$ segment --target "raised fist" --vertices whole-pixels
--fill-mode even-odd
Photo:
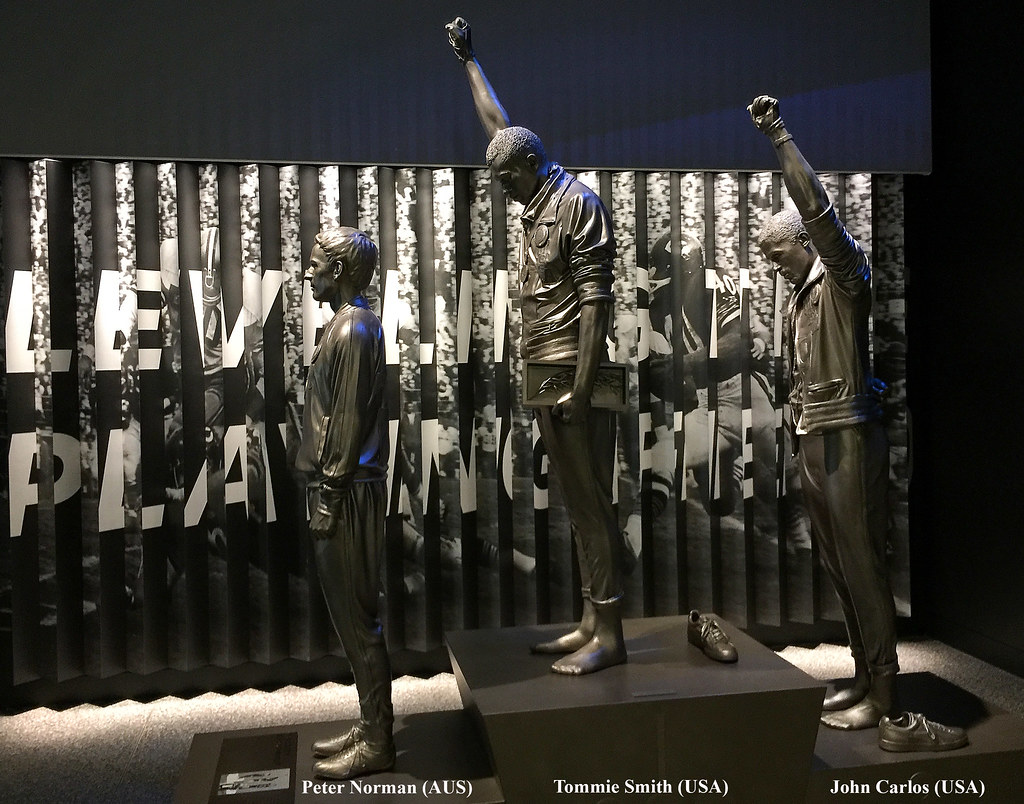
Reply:
[[[772,131],[784,125],[780,113],[778,100],[770,96],[764,95],[757,97],[747,108],[756,127],[763,133],[768,134]]]
[[[445,26],[450,44],[458,59],[463,63],[474,58],[475,54],[471,43],[471,29],[469,24],[463,17],[457,17]]]

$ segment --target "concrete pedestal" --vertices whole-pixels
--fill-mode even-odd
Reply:
[[[347,800],[380,804],[426,800],[480,804],[498,804],[505,800],[468,715],[463,711],[445,711],[400,716],[395,723],[396,763],[393,770],[336,783],[313,778],[312,742],[346,731],[355,721],[325,722],[195,735],[175,795],[175,804],[197,804],[208,801],[220,804],[276,804],[296,802]]]
[[[687,642],[685,616],[627,620],[624,624],[629,663],[582,677],[562,676],[549,671],[555,657],[530,654],[529,645],[557,636],[573,626],[543,626],[455,632],[446,635],[453,667],[466,709],[473,713],[489,747],[493,765],[509,803],[569,800],[645,800],[684,793],[688,799],[727,795],[727,800],[792,803],[805,798],[824,686],[719,618],[738,650],[737,664],[717,664]],[[565,792],[587,794],[566,800]]]
[[[817,737],[807,799],[810,804],[840,800],[906,802],[949,798],[953,800],[976,799],[983,793],[983,800],[1005,802],[1024,800],[1024,718],[994,708],[956,686],[929,673],[914,673],[898,675],[897,686],[902,710],[922,712],[930,720],[967,729],[971,744],[956,751],[893,753],[878,748],[878,729],[847,732],[821,727]]]

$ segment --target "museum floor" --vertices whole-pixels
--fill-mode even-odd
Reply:
[[[0,802],[92,802],[136,804],[171,801],[194,733],[351,718],[357,715],[357,701],[354,687],[330,683],[311,689],[288,687],[272,692],[248,690],[228,696],[210,693],[186,700],[170,697],[147,703],[128,701],[102,707],[84,705],[62,711],[41,708],[0,718]],[[1024,680],[935,641],[907,640],[898,647],[903,672],[930,672],[1005,710],[1024,716]],[[453,675],[442,674],[430,679],[403,677],[395,682],[393,696],[397,715],[462,707]],[[817,679],[831,679],[852,674],[852,662],[846,649],[833,645],[821,645],[813,649],[789,647],[779,655]]]

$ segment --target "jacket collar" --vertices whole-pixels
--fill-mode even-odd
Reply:
[[[787,309],[791,311],[795,309],[800,301],[809,291],[811,287],[821,282],[825,275],[825,269],[819,255],[815,259],[807,276],[804,281],[799,287],[795,288],[788,301]]]
[[[541,211],[545,209],[549,202],[562,188],[568,175],[564,169],[556,163],[552,162],[546,179],[540,189],[529,202],[520,216],[524,226],[530,226],[535,223]]]
[[[813,285],[821,281],[825,275],[825,268],[821,260],[820,256],[816,256],[809,272],[803,283],[795,290],[794,296],[800,296],[807,292]]]

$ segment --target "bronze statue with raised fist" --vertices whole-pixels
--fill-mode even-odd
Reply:
[[[512,125],[475,56],[469,24],[460,16],[446,26],[449,42],[465,69],[477,113],[490,140],[485,161],[509,198],[524,205],[518,263],[523,325],[521,353],[528,361],[569,361],[575,363],[573,386],[552,405],[535,408],[535,415],[551,465],[562,487],[578,553],[584,613],[578,627],[563,637],[534,646],[535,653],[566,654],[551,665],[554,672],[573,675],[590,673],[627,661],[621,623],[621,545],[612,505],[612,488],[616,419],[612,410],[591,405],[613,307],[613,267],[616,251],[610,216],[597,195],[547,156],[540,139],[528,129]]]
[[[888,580],[885,550],[888,525],[888,445],[882,422],[881,396],[886,386],[872,376],[869,349],[869,319],[872,301],[870,265],[863,250],[841,222],[818,177],[806,161],[784,123],[776,99],[760,95],[748,108],[754,124],[771,141],[782,168],[783,179],[797,210],[777,213],[761,229],[758,245],[777,271],[794,285],[787,312],[792,423],[801,471],[804,497],[823,564],[836,589],[846,623],[856,670],[852,684],[825,697],[822,723],[835,729],[871,728],[896,710],[895,676],[898,670],[895,607]]]

